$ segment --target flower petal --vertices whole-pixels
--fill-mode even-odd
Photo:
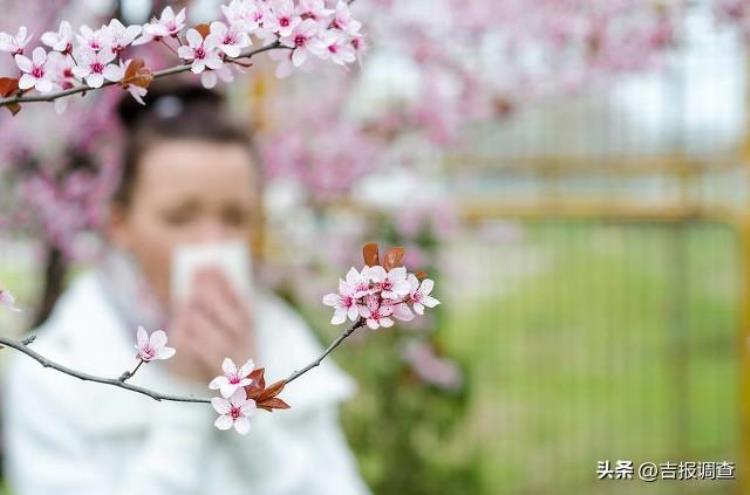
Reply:
[[[245,363],[243,364],[239,370],[238,375],[243,378],[248,376],[254,369],[255,367],[254,362],[251,358]]]
[[[328,293],[330,294],[326,294],[323,298],[322,301],[324,305],[334,307],[338,305],[339,301],[339,295],[334,293]]]
[[[246,393],[243,388],[239,388],[230,396],[229,400],[231,404],[237,407],[244,406],[247,401]]]
[[[228,430],[233,426],[233,422],[230,416],[226,415],[220,415],[217,419],[213,425],[220,430],[224,431]]]
[[[422,304],[428,308],[432,308],[440,304],[439,300],[431,296],[424,296],[422,300]]]
[[[248,434],[251,428],[250,421],[245,417],[241,417],[234,421],[234,427],[237,433],[244,435]]]
[[[138,327],[137,334],[137,343],[139,348],[143,348],[145,347],[149,340],[147,332],[143,326],[139,325]]]
[[[344,308],[337,308],[331,320],[331,324],[338,325],[345,322],[348,314],[348,310]]]
[[[176,353],[176,349],[169,347],[164,347],[160,349],[159,349],[156,356],[156,359],[164,360],[169,359],[175,355]]]
[[[223,376],[219,376],[215,378],[209,383],[209,389],[212,390],[218,390],[222,387],[221,386],[227,383],[228,383],[228,381],[227,377]]]
[[[31,72],[33,69],[33,65],[30,59],[24,56],[19,54],[14,57],[16,63],[19,68],[24,72]]]
[[[154,349],[159,349],[165,346],[167,342],[167,337],[166,333],[162,330],[157,330],[152,333],[150,337],[149,342]]]
[[[217,397],[211,398],[211,404],[216,412],[220,414],[227,414],[231,409],[231,405],[229,401],[223,398]]]
[[[203,40],[203,39],[199,32],[192,28],[187,31],[186,36],[188,42],[191,47],[196,48],[200,46]]]
[[[426,295],[430,294],[433,289],[434,285],[434,281],[430,279],[424,279],[421,284],[419,288],[419,292],[424,295]]]
[[[237,373],[237,368],[235,364],[232,359],[227,357],[223,360],[222,365],[222,370],[226,376]]]
[[[228,381],[220,386],[220,392],[222,396],[226,398],[230,398],[238,389],[239,384],[233,384]]]

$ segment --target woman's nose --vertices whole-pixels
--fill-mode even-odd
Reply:
[[[230,237],[230,233],[226,226],[217,220],[209,219],[200,223],[196,236],[195,241],[201,243],[205,243],[216,242],[226,240]]]

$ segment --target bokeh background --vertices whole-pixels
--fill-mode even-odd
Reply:
[[[750,2],[743,0],[356,0],[353,9],[366,26],[368,53],[360,66],[347,71],[327,68],[277,81],[271,61],[262,61],[228,88],[234,110],[254,133],[267,176],[265,223],[257,248],[267,281],[304,314],[323,342],[335,335],[319,299],[348,267],[359,262],[359,246],[366,240],[408,247],[407,267],[426,269],[438,281],[436,295],[443,303],[427,320],[353,338],[334,358],[360,382],[360,393],[344,410],[344,425],[365,477],[376,495],[705,493],[750,493],[750,482],[742,480],[750,447],[750,361],[748,357],[750,250],[747,43],[750,32]],[[117,176],[119,131],[111,112],[121,93],[115,88],[75,100],[61,118],[49,108],[26,108],[16,117],[0,114],[0,280],[28,309],[25,321],[0,315],[0,333],[20,335],[44,317],[58,288],[97,257],[104,202]],[[38,35],[64,19],[95,27],[115,14],[128,23],[142,23],[166,5],[188,5],[192,23],[218,17],[217,1],[172,2],[141,0],[0,0],[0,30],[13,31],[23,23]],[[596,461],[619,459],[637,462],[735,461],[740,481],[597,481]],[[145,53],[152,66],[167,63],[166,52]],[[7,59],[0,61],[0,75],[14,74]]]

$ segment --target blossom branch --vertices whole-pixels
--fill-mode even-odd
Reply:
[[[68,89],[46,94],[38,94],[27,96],[20,94],[12,97],[0,98],[0,107],[23,103],[50,102],[60,98],[76,94],[92,91],[106,87],[120,84],[121,82],[105,81],[100,88],[93,88],[87,85],[81,85]],[[277,41],[263,47],[247,51],[232,60],[250,59],[256,55],[269,51],[277,49],[290,49]],[[153,72],[153,78],[156,79],[183,73],[191,70],[191,64],[181,64],[158,71]]]
[[[362,249],[365,265],[361,271],[351,267],[345,279],[339,279],[339,292],[323,296],[323,303],[334,308],[333,324],[341,324],[348,320],[353,322],[312,362],[283,379],[266,386],[263,368],[255,369],[252,359],[238,368],[230,358],[225,358],[221,367],[224,375],[214,378],[208,385],[209,390],[219,390],[220,396],[212,399],[165,394],[127,383],[144,363],[169,359],[175,355],[176,349],[167,346],[168,335],[161,329],[150,334],[140,325],[136,334],[137,365],[131,370],[126,370],[117,378],[105,378],[78,371],[50,360],[28,346],[36,340],[33,335],[21,340],[0,337],[0,348],[6,346],[29,356],[43,366],[82,380],[113,386],[147,396],[158,401],[211,404],[219,416],[214,424],[221,430],[235,429],[239,434],[247,434],[250,429],[249,418],[259,409],[271,411],[290,407],[279,395],[287,385],[315,368],[359,328],[366,326],[370,329],[388,328],[395,324],[393,320],[408,321],[424,313],[424,309],[434,307],[440,302],[430,295],[434,284],[424,273],[410,274],[403,265],[404,248],[392,248],[380,259],[377,245],[369,244]],[[16,312],[15,300],[9,292],[0,290],[0,304]]]
[[[147,396],[157,401],[168,401],[190,403],[210,403],[210,399],[202,398],[198,398],[191,396],[180,396],[160,393],[146,388],[130,384],[123,381],[118,378],[105,378],[78,371],[50,360],[32,349],[25,343],[30,340],[18,341],[10,338],[0,337],[0,346],[5,346],[16,350],[30,357],[40,363],[43,367],[53,369],[67,375],[83,380],[117,387]]]

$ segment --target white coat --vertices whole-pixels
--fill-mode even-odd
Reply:
[[[281,395],[293,409],[271,413],[259,410],[252,420],[252,431],[246,436],[215,430],[213,423],[217,416],[210,405],[161,402],[111,386],[82,381],[46,368],[24,355],[15,354],[9,366],[3,401],[6,474],[12,495],[342,495],[369,494],[358,473],[357,466],[340,429],[337,414],[339,403],[353,394],[355,384],[329,360],[292,384]],[[89,273],[78,278],[60,300],[51,318],[39,330],[33,348],[56,362],[99,376],[116,377],[135,364],[135,329],[125,328],[104,294],[98,278]],[[322,350],[298,315],[274,296],[262,295],[255,305],[259,354],[255,365],[266,367],[267,380],[274,381],[311,362]],[[204,397],[216,394],[203,387],[180,382],[165,372],[161,363],[146,363],[130,382],[166,393],[191,394]]]

